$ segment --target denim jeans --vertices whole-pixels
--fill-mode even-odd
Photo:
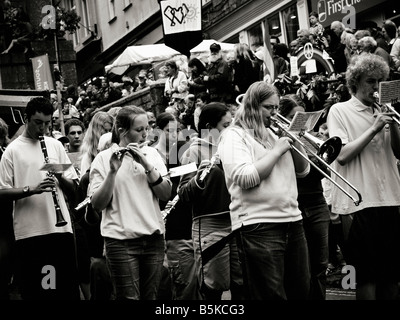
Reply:
[[[310,285],[310,273],[308,257],[308,249],[303,227],[302,220],[298,221],[286,223],[262,223],[245,226],[239,229],[237,241],[240,258],[242,266],[246,300],[274,300],[307,299],[309,295]]]
[[[325,202],[317,205],[301,208],[303,219],[303,224],[307,241],[310,258],[311,278],[310,298],[316,300],[325,300],[326,296],[326,286],[327,278],[326,273],[329,260],[329,245],[328,241],[329,237],[330,211],[328,206]]]
[[[199,283],[196,274],[196,268],[195,263],[193,243],[192,239],[185,240],[184,238],[179,240],[167,240],[167,255],[168,265],[172,281],[172,295],[174,300],[199,300],[201,299]]]
[[[151,300],[156,300],[161,278],[163,264],[165,243],[163,235],[155,234],[148,236],[144,236],[137,239],[119,240],[105,237],[106,259],[111,274],[111,278],[115,289],[116,299]]]
[[[226,214],[213,216],[202,216],[196,217],[193,221],[193,236],[197,269],[197,276],[206,300],[207,299],[220,299],[223,292],[230,289],[234,291],[233,299],[239,299],[236,289],[243,285],[243,281],[239,261],[236,240],[233,236],[230,240],[223,241],[231,234],[231,224],[229,211]],[[218,243],[223,243],[216,251],[211,254],[210,258],[205,257],[207,249],[211,249],[213,245],[218,245]]]

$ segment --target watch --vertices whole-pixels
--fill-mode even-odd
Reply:
[[[30,187],[29,186],[25,186],[24,188],[23,186],[23,193],[25,194],[29,193],[30,189]]]

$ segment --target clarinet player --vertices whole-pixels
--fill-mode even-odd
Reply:
[[[49,128],[53,111],[52,105],[48,99],[43,97],[35,97],[28,102],[25,111],[25,127],[23,133],[9,145],[4,153],[0,163],[0,200],[7,199],[13,200],[15,204],[13,220],[16,243],[16,264],[18,285],[23,300],[80,300],[79,292],[73,232],[65,195],[71,199],[74,193],[78,178],[72,166],[62,174],[57,173],[49,177],[48,172],[39,170],[47,161],[38,137],[44,136]],[[50,137],[44,137],[49,163],[65,164],[70,162],[63,146],[58,140]],[[63,227],[56,227],[56,209],[58,205],[60,209],[66,223]],[[57,196],[53,198],[53,192],[57,192]],[[59,203],[54,202],[57,197]]]

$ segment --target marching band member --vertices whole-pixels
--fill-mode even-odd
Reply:
[[[341,215],[345,240],[344,255],[346,263],[355,267],[356,275],[356,299],[360,300],[391,299],[398,299],[398,285],[400,273],[400,240],[399,236],[400,224],[399,208],[400,202],[399,194],[400,186],[400,179],[395,160],[400,158],[400,134],[399,127],[393,119],[394,113],[382,113],[381,107],[375,104],[374,93],[378,90],[380,82],[388,78],[390,69],[382,58],[373,54],[362,54],[352,58],[346,72],[346,81],[352,96],[350,100],[334,104],[329,111],[327,121],[330,136],[339,136],[342,140],[343,146],[339,155],[334,163],[339,174],[359,187],[364,200],[360,205],[356,206],[336,188],[332,188],[332,212]],[[344,188],[349,189],[345,184]]]
[[[114,123],[112,141],[117,143],[97,155],[91,165],[89,193],[91,197],[91,203],[95,212],[102,212],[101,225],[101,233],[105,241],[106,258],[114,285],[117,299],[152,300],[157,299],[157,294],[161,278],[165,247],[164,236],[165,229],[159,205],[159,200],[165,201],[169,199],[171,191],[171,184],[169,179],[162,177],[168,173],[163,160],[155,148],[145,146],[140,148],[141,144],[145,143],[149,127],[147,113],[142,109],[135,106],[126,106],[119,111]]]
[[[54,107],[48,99],[41,97],[35,97],[28,102],[25,111],[25,128],[21,135],[8,145],[1,159],[0,168],[0,200],[6,199],[15,201],[13,220],[15,239],[17,277],[22,299],[27,300],[80,300],[73,230],[64,191],[69,199],[73,199],[77,186],[78,176],[72,166],[63,173],[50,176],[44,171],[40,170],[48,157],[49,163],[64,164],[71,163],[61,142],[45,135],[49,128]],[[58,207],[67,225],[56,227],[56,212]],[[43,139],[44,149],[38,139]]]
[[[215,154],[220,134],[232,121],[231,113],[225,104],[218,102],[213,102],[204,106],[199,118],[198,126],[200,137],[194,140],[187,151],[182,155],[182,164],[193,162],[200,163],[199,172],[185,175],[181,178],[178,194],[181,200],[191,204],[193,216],[192,230],[197,270],[197,280],[201,287],[201,292],[205,300],[220,300],[224,291],[230,290],[232,300],[242,299],[242,286],[243,282],[239,262],[236,241],[232,234],[229,209],[230,197],[225,182],[224,173]]]
[[[231,197],[230,211],[233,231],[238,230],[238,244],[243,274],[246,299],[258,300],[277,299],[303,299],[309,295],[310,277],[307,245],[303,227],[301,213],[298,207],[296,177],[304,177],[309,173],[310,165],[304,158],[291,150],[291,144],[295,144],[297,149],[305,153],[301,146],[288,137],[277,138],[269,128],[279,105],[279,96],[274,86],[260,81],[252,84],[244,96],[243,103],[236,112],[234,123],[222,133],[218,149],[225,174],[226,184]]]
[[[314,167],[310,165],[310,173],[305,177],[297,179],[299,209],[301,210],[303,219],[303,225],[307,241],[310,258],[311,277],[310,298],[314,300],[325,300],[326,296],[326,284],[327,280],[326,273],[328,265],[329,256],[328,237],[330,218],[330,211],[324,195],[321,179],[325,177]],[[290,121],[291,121],[297,111],[305,112],[305,107],[304,102],[295,94],[288,94],[280,98],[280,104],[279,113]],[[319,165],[318,159],[309,154],[308,156],[310,160]],[[326,168],[319,166],[325,173],[329,174]]]

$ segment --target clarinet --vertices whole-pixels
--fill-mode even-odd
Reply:
[[[60,227],[65,225],[68,223],[64,220],[59,203],[58,193],[57,192],[56,187],[52,187],[52,196],[56,214],[56,222],[55,227]],[[48,162],[49,164],[49,159],[46,146],[45,143],[44,136],[39,136],[40,146],[41,144],[41,149],[43,153],[46,165]],[[54,174],[51,172],[47,172],[47,177],[54,177]]]

